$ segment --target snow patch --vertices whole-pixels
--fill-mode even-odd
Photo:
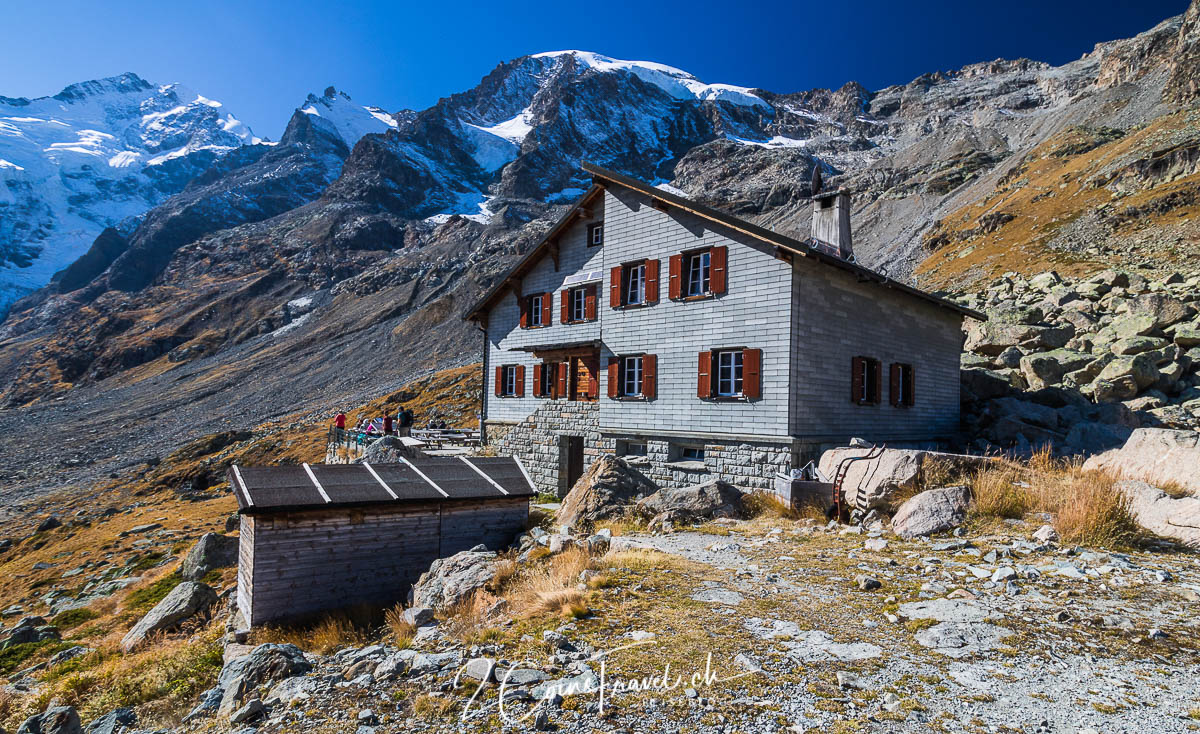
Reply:
[[[0,169],[6,168],[21,171],[25,170],[24,167],[18,165],[9,161],[0,158]]]
[[[687,72],[664,64],[644,61],[630,61],[611,58],[597,53],[577,50],[537,53],[532,58],[571,56],[584,65],[599,72],[623,71],[631,73],[648,83],[657,86],[675,99],[695,99],[705,101],[721,101],[740,106],[759,106],[771,111],[772,107],[766,101],[754,94],[750,88],[726,84],[706,84]]]
[[[804,139],[797,139],[780,136],[775,136],[765,141],[760,141],[743,138],[732,135],[725,136],[731,140],[741,144],[750,145],[767,148],[801,148],[806,147],[808,140]]]
[[[655,187],[665,192],[682,197],[687,198],[687,193],[681,189],[665,182],[656,185]]]
[[[320,119],[322,128],[335,134],[351,148],[366,134],[379,134],[398,126],[397,122],[382,109],[375,107],[366,107],[355,104],[347,94],[335,91],[331,96],[317,96],[310,94],[299,111],[304,114]]]

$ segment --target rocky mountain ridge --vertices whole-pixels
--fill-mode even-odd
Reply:
[[[171,415],[183,404],[199,423],[248,421],[227,406],[253,404],[257,416],[365,402],[420,371],[469,357],[479,337],[457,319],[588,183],[577,167],[583,158],[684,193],[764,225],[801,235],[809,228],[808,182],[814,166],[855,194],[855,247],[859,260],[895,276],[960,287],[1007,270],[1039,271],[1049,265],[1070,276],[1116,265],[1170,270],[1195,247],[1188,190],[1197,184],[1190,156],[1200,137],[1191,117],[1191,50],[1199,13],[1193,8],[1132,39],[1110,42],[1062,68],[1027,60],[989,62],[923,76],[906,85],[870,92],[857,85],[787,94],[704,83],[677,69],[576,51],[534,55],[501,64],[472,89],[416,113],[397,113],[383,134],[367,134],[345,153],[321,133],[327,117],[297,112],[280,144],[267,151],[252,145],[227,156],[166,203],[147,214],[132,234],[105,233],[69,280],[23,300],[0,328],[0,374],[7,378],[3,401],[49,419],[51,397],[74,396],[118,414]],[[1105,203],[1158,213],[1157,218],[1129,215],[1138,232],[1114,231],[1122,249],[1101,252],[1047,246],[1042,227],[1064,234]],[[1076,168],[1117,162],[1103,186],[1071,184]],[[1013,195],[1031,214],[991,203]],[[1066,166],[1049,173],[1026,174],[1034,164]],[[1163,140],[1175,146],[1162,162]]]

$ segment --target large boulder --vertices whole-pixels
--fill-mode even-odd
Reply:
[[[1154,428],[1138,428],[1132,432],[1124,446],[1089,458],[1084,465],[1084,469],[1108,471],[1121,478],[1141,480],[1153,484],[1173,483],[1195,493],[1200,493],[1200,432]]]
[[[202,583],[186,581],[177,586],[139,621],[124,637],[121,642],[122,649],[127,652],[138,646],[149,636],[157,632],[174,629],[183,621],[207,609],[217,601],[217,596],[212,588]]]
[[[1165,327],[1179,322],[1189,318],[1197,312],[1189,305],[1173,297],[1158,293],[1147,293],[1138,296],[1130,303],[1129,310],[1131,315],[1153,319],[1157,327]]]
[[[401,458],[410,459],[423,458],[425,454],[421,447],[426,445],[417,439],[409,437],[384,436],[368,444],[362,456],[353,463],[371,463],[375,464],[394,463],[399,463]]]
[[[32,716],[25,720],[17,730],[17,734],[82,734],[81,721],[75,709],[69,706],[54,706],[39,714]]]
[[[218,678],[218,688],[227,688],[236,679],[242,679],[248,687],[253,687],[308,673],[312,668],[301,649],[292,644],[265,643],[256,646],[248,653],[233,659],[224,664]]]
[[[1200,547],[1200,498],[1193,496],[1174,497],[1146,482],[1134,480],[1125,480],[1115,485],[1128,500],[1130,512],[1141,527],[1160,536],[1177,540],[1189,546]]]
[[[850,462],[843,486],[845,502],[850,506],[865,510],[874,508],[891,509],[893,497],[899,494],[908,494],[920,488],[926,476],[973,470],[991,461],[985,457],[943,453],[923,450],[884,449],[877,458]],[[834,479],[839,463],[846,459],[866,456],[872,452],[864,448],[836,448],[824,452],[819,461],[819,471],[831,481]]]
[[[181,575],[185,580],[198,581],[213,570],[237,565],[238,559],[239,542],[238,538],[212,533],[206,533],[194,544],[185,557],[181,565]]]
[[[720,480],[714,479],[703,483],[682,488],[665,488],[637,502],[636,507],[638,514],[651,518],[663,515],[672,522],[679,522],[717,517],[739,517],[743,515],[742,491]]]
[[[1094,361],[1091,355],[1067,349],[1056,349],[1048,352],[1031,354],[1020,358],[1019,364],[1031,389],[1041,389],[1048,386],[1059,384],[1067,373],[1075,371]]]
[[[965,486],[952,486],[929,490],[919,493],[902,504],[892,519],[891,528],[901,538],[909,539],[949,530],[959,525],[965,520],[971,491]]]
[[[599,520],[621,514],[634,502],[657,491],[658,487],[625,460],[608,454],[599,457],[569,491],[557,515],[558,523],[574,527],[587,527]]]
[[[117,708],[89,723],[84,730],[84,734],[121,734],[136,727],[139,721],[133,708]]]
[[[1138,390],[1144,389],[1156,383],[1159,377],[1159,372],[1155,363],[1155,357],[1147,353],[1128,356],[1119,356],[1105,366],[1098,376],[1099,380],[1115,381],[1123,377],[1131,377]]]
[[[492,580],[498,564],[496,553],[478,546],[473,549],[435,560],[428,571],[421,576],[410,592],[409,606],[426,607],[437,609],[447,609],[465,600]]]

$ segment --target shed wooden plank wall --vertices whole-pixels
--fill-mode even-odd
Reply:
[[[254,522],[254,516],[241,515],[240,519],[237,602],[247,623],[251,623],[253,611],[251,590],[253,578]]]
[[[243,519],[243,528],[251,525],[251,532],[242,536],[239,562],[251,571],[239,570],[238,605],[251,626],[288,616],[301,615],[358,603],[385,605],[404,599],[412,585],[434,560],[482,544],[495,550],[508,544],[524,529],[528,512],[528,498],[504,498],[473,502],[412,504],[395,507],[339,508],[254,516],[252,524]]]

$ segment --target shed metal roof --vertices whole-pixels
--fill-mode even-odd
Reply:
[[[237,499],[240,512],[249,514],[290,510],[420,502],[490,499],[533,496],[536,490],[521,464],[514,457],[476,457],[457,456],[405,459],[400,463],[376,464],[308,464],[268,467],[230,466],[228,477]]]

